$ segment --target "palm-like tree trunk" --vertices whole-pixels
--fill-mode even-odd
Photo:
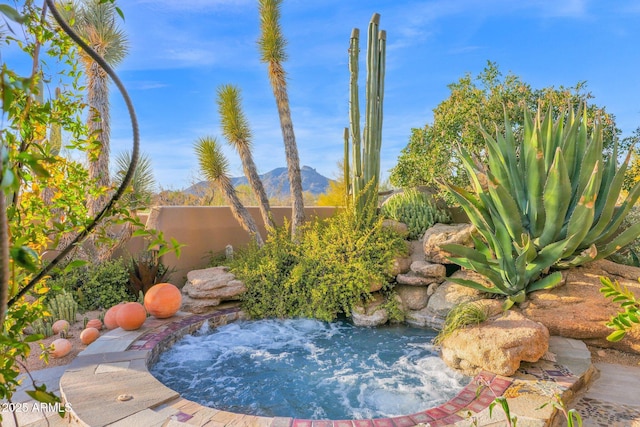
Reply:
[[[247,232],[253,236],[259,246],[263,246],[264,242],[255,222],[252,217],[240,201],[228,175],[228,161],[224,156],[216,139],[211,137],[205,137],[199,139],[196,143],[194,148],[199,161],[201,171],[222,193],[230,207],[235,218]]]
[[[258,42],[262,56],[262,61],[268,63],[268,73],[278,110],[285,149],[292,202],[292,238],[296,240],[299,226],[304,222],[304,209],[299,158],[289,104],[286,82],[286,73],[282,65],[286,58],[285,46],[286,42],[282,33],[279,22],[280,12],[279,8],[282,0],[259,0],[259,9],[261,21],[261,36]]]
[[[259,203],[259,207],[263,221],[267,229],[273,228],[274,224],[267,195],[262,182],[257,171],[257,169],[250,151],[244,149],[239,152],[243,166],[243,169],[250,185],[258,199]]]
[[[90,133],[99,145],[97,157],[89,159],[89,178],[95,181],[98,186],[106,188],[110,185],[109,163],[110,153],[110,118],[108,76],[92,59],[90,63],[84,63],[87,71],[89,112],[87,122]],[[106,204],[108,199],[108,194],[104,193],[96,198],[90,198],[88,204],[88,213],[90,217],[94,217]]]
[[[285,150],[292,202],[292,237],[297,236],[297,231],[299,227],[305,220],[300,166],[299,158],[289,104],[288,94],[286,86],[286,75],[280,63],[272,61],[269,65],[269,74],[278,110]]]
[[[233,215],[241,225],[256,241],[259,246],[263,246],[264,242],[260,234],[257,226],[253,218],[249,213],[240,200],[237,195],[231,181],[227,176],[222,176],[215,182],[229,204]]]
[[[235,148],[241,159],[245,175],[258,201],[262,218],[267,229],[272,229],[274,225],[268,198],[262,182],[258,174],[251,150],[251,131],[247,120],[241,108],[240,91],[232,85],[223,85],[218,90],[218,104],[223,133],[228,142]]]

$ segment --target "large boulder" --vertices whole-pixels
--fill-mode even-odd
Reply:
[[[582,340],[587,344],[596,346],[640,353],[640,325],[635,325],[623,340],[613,343],[606,340],[606,336],[614,331],[604,324],[622,310],[619,304],[612,302],[611,298],[605,298],[599,290],[602,286],[600,276],[609,277],[612,281],[617,280],[621,285],[626,287],[638,297],[640,297],[640,285],[637,280],[640,276],[640,268],[626,266],[603,260],[562,272],[565,284],[550,290],[543,290],[530,293],[527,300],[520,305],[520,310],[526,317],[544,324],[551,334]]]
[[[478,290],[468,287],[460,285],[451,281],[447,280],[438,287],[430,298],[427,306],[432,313],[445,318],[449,311],[455,306],[462,303],[479,300],[485,298],[487,294]],[[492,286],[484,276],[469,270],[458,270],[450,277],[475,281],[486,286]]]
[[[509,376],[513,375],[519,367],[522,361],[535,362],[541,358],[548,350],[549,338],[549,331],[544,325],[533,321],[514,311],[510,311],[503,315],[492,318],[480,324],[456,330],[442,342],[442,359],[452,368],[461,370],[468,375],[475,375],[483,369],[500,375]]]
[[[224,301],[239,300],[242,294],[246,291],[246,287],[242,281],[236,279],[233,273],[230,272],[228,267],[222,266],[190,271],[187,275],[187,281],[185,285],[182,289],[183,297],[183,301],[182,310],[197,313],[202,313],[210,310]]]
[[[411,286],[422,287],[426,287],[433,283],[440,283],[436,279],[432,278],[426,278],[422,276],[418,275],[413,272],[410,272],[406,274],[399,274],[395,277],[398,284]]]
[[[437,223],[426,231],[423,237],[424,259],[430,262],[444,264],[451,264],[447,257],[452,255],[439,247],[444,244],[458,244],[469,247],[473,247],[474,243],[472,239],[472,233],[476,228],[471,224],[445,224]]]
[[[432,281],[440,283],[446,279],[446,267],[441,264],[436,264],[425,261],[413,261],[410,266],[410,270],[417,275],[426,278],[434,279]]]
[[[370,327],[379,326],[385,324],[388,320],[388,313],[383,305],[385,301],[384,297],[380,294],[374,294],[374,298],[353,308],[351,315],[353,323],[357,326]]]
[[[411,326],[422,327],[427,327],[433,329],[440,330],[443,328],[445,317],[439,315],[429,310],[428,306],[418,310],[405,310],[405,322]]]
[[[420,287],[404,285],[397,285],[395,288],[396,293],[400,298],[402,302],[402,307],[406,310],[419,310],[425,307],[431,294],[429,287]]]
[[[391,274],[392,276],[396,276],[399,274],[403,274],[409,272],[412,262],[409,256],[404,257],[398,256],[393,261],[392,269]]]

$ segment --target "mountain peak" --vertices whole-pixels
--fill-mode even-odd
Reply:
[[[288,196],[290,192],[287,167],[279,167],[260,175],[268,197],[282,196]],[[301,169],[302,187],[303,191],[316,195],[324,193],[328,188],[330,179],[318,173],[315,168],[305,165]],[[192,186],[184,190],[185,192],[198,195],[207,182],[203,181]],[[247,178],[243,176],[231,178],[232,183],[234,187],[248,184]]]

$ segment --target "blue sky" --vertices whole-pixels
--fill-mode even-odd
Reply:
[[[570,86],[584,80],[596,103],[615,115],[625,137],[640,125],[640,47],[640,3],[635,0],[600,1],[578,0],[283,0],[281,25],[288,41],[286,69],[288,73],[289,95],[301,165],[310,165],[326,176],[334,177],[343,154],[342,129],[348,125],[348,44],[352,27],[361,28],[361,48],[364,52],[366,28],[373,12],[381,13],[381,28],[386,30],[388,41],[382,152],[383,180],[407,142],[412,127],[422,127],[432,119],[432,109],[449,96],[448,85],[468,72],[475,76],[484,68],[488,60],[498,63],[503,74],[513,72],[535,88],[564,85]],[[142,150],[151,156],[158,183],[165,189],[181,189],[200,179],[193,145],[196,138],[207,135],[221,137],[215,95],[218,85],[234,84],[241,88],[244,109],[254,135],[254,156],[260,174],[286,164],[276,107],[266,73],[266,65],[260,62],[256,42],[259,36],[257,0],[122,0],[118,3],[127,18],[122,25],[129,37],[130,53],[118,70],[134,101],[141,125]],[[112,98],[112,152],[129,149],[131,132],[122,101],[114,94]],[[242,174],[241,165],[234,152],[226,150],[234,177]],[[365,77],[361,71],[361,88]]]

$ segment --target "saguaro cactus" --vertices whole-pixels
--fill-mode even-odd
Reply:
[[[349,133],[345,132],[345,144],[350,133],[353,154],[351,188],[354,201],[361,207],[370,202],[377,193],[380,170],[380,155],[382,136],[384,84],[386,44],[386,32],[379,29],[380,15],[376,13],[372,16],[368,29],[367,54],[367,72],[365,98],[365,115],[364,130],[361,138],[360,131],[360,112],[358,87],[359,57],[359,30],[354,28],[351,35],[349,52],[350,88],[350,100],[349,104],[350,124]],[[349,170],[348,150],[345,149],[345,171]]]

